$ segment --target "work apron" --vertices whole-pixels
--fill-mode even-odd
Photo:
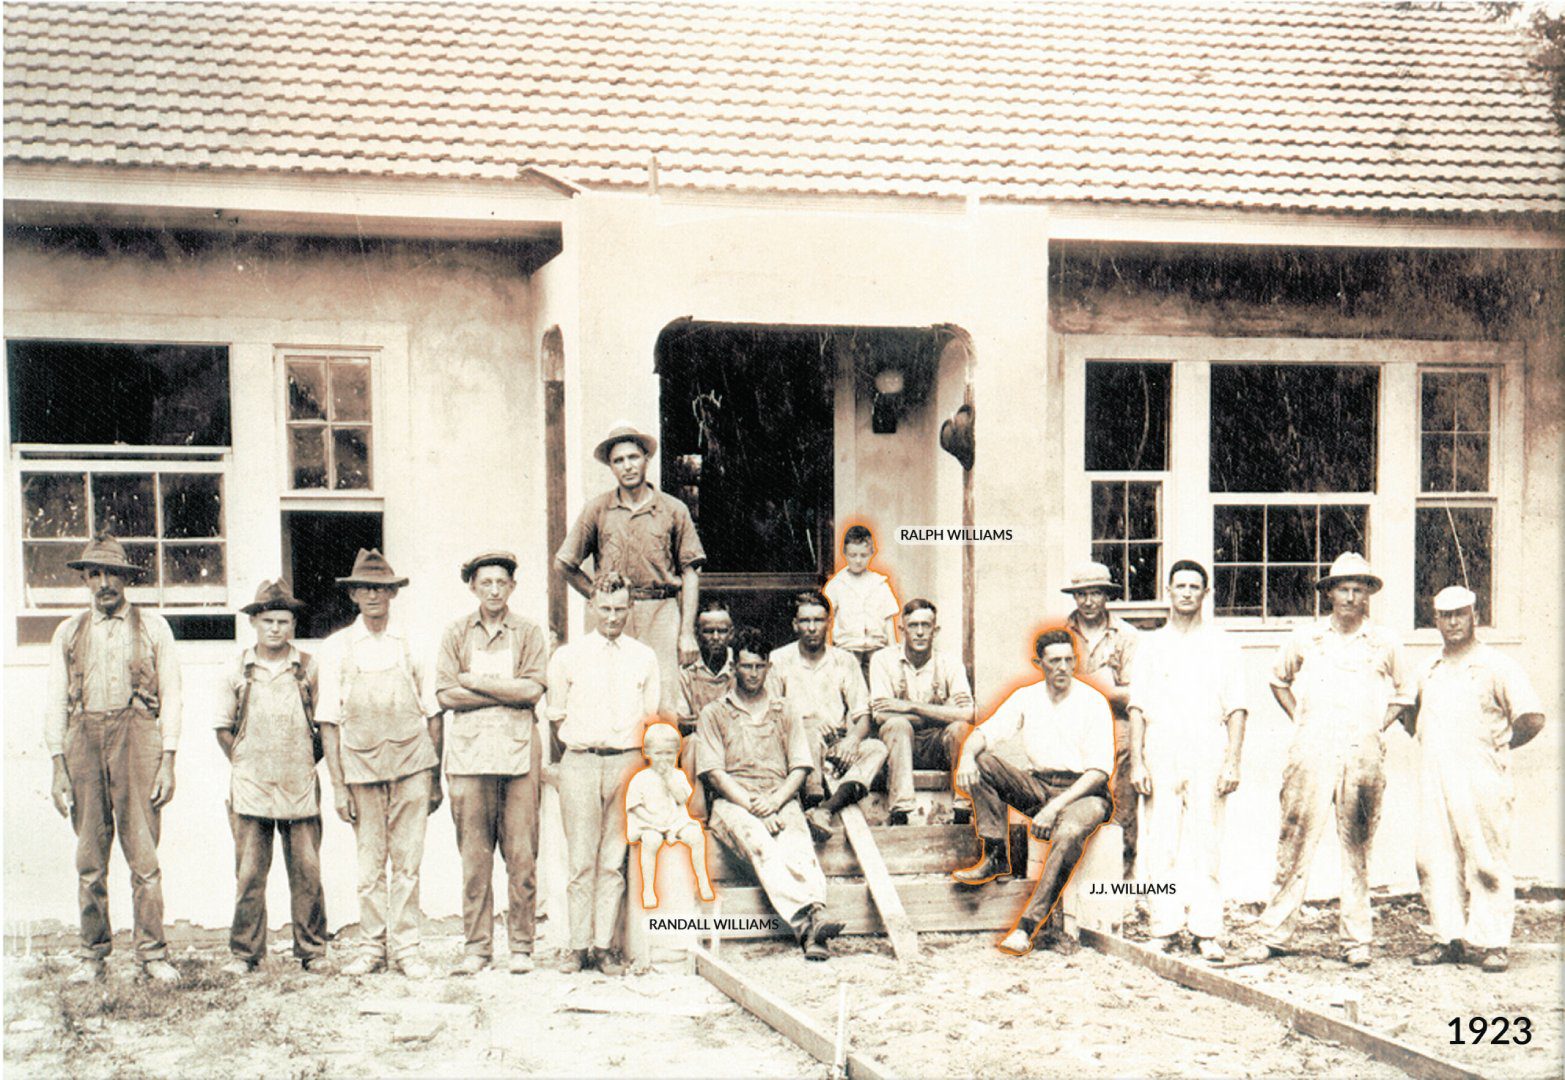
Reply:
[[[319,815],[319,789],[310,724],[304,710],[298,679],[288,667],[274,676],[263,668],[263,678],[251,677],[241,737],[234,743],[232,761],[231,808],[238,815],[277,820],[296,820]]]

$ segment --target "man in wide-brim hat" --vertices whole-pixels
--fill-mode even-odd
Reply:
[[[549,643],[541,627],[509,609],[518,560],[512,552],[497,549],[478,553],[461,566],[461,577],[476,598],[477,609],[451,622],[442,638],[436,660],[436,693],[439,704],[450,711],[443,744],[451,810],[462,867],[462,902],[465,954],[455,973],[476,974],[493,960],[494,914],[493,877],[495,851],[498,846],[506,868],[508,971],[517,975],[533,970],[542,739],[536,729],[535,706],[544,692]]]
[[[1118,599],[1123,593],[1105,564],[1089,560],[1073,567],[1061,591],[1073,597],[1076,609],[1067,616],[1066,623],[1082,643],[1080,677],[1094,685],[1109,701],[1114,717],[1116,751],[1114,772],[1111,781],[1114,805],[1112,823],[1122,827],[1124,876],[1132,876],[1138,841],[1138,800],[1130,780],[1130,735],[1128,710],[1131,693],[1130,673],[1140,632],[1125,620],[1109,611],[1109,599]]]
[[[317,713],[338,816],[354,826],[358,852],[361,953],[341,970],[348,975],[370,974],[394,963],[409,978],[426,978],[430,969],[420,955],[419,877],[427,819],[442,800],[438,769],[442,736],[440,708],[434,698],[434,679],[403,625],[391,615],[392,601],[409,580],[396,574],[380,551],[360,549],[350,574],[338,578],[359,610],[359,618],[324,641],[320,654],[320,697]]]
[[[619,572],[631,585],[632,610],[624,632],[652,648],[659,661],[661,694],[660,711],[672,717],[678,712],[679,667],[699,658],[695,628],[699,591],[699,571],[706,557],[688,508],[678,499],[652,486],[646,478],[648,460],[658,451],[657,439],[626,422],[615,427],[597,444],[593,456],[612,471],[617,486],[587,502],[556,554],[555,568],[582,597],[591,598],[594,577],[606,571]],[[582,565],[590,558],[594,561],[591,574]]]
[[[1279,842],[1275,893],[1257,923],[1261,941],[1246,953],[1246,959],[1258,962],[1288,951],[1298,920],[1315,851],[1334,814],[1343,853],[1339,926],[1346,964],[1364,967],[1371,961],[1372,922],[1367,869],[1369,849],[1379,821],[1385,783],[1383,734],[1412,703],[1412,688],[1399,640],[1392,632],[1368,622],[1368,599],[1384,585],[1361,553],[1347,552],[1340,555],[1316,585],[1331,608],[1328,617],[1296,629],[1279,649],[1271,680],[1273,695],[1296,727],[1281,793],[1283,827]]]
[[[255,632],[255,645],[244,648],[226,673],[214,721],[218,743],[232,764],[229,815],[236,853],[236,899],[230,937],[231,959],[222,970],[240,976],[255,970],[267,953],[266,883],[272,859],[273,832],[279,835],[290,889],[294,957],[312,974],[326,974],[327,927],[320,864],[322,828],[314,717],[319,677],[314,659],[293,645],[297,613],[305,608],[284,579],[262,581],[252,602],[240,608]]]
[[[53,764],[52,798],[61,815],[70,817],[77,839],[82,963],[69,980],[82,983],[101,977],[113,943],[108,914],[107,872],[110,849],[116,832],[131,875],[135,954],[144,974],[161,982],[177,982],[178,974],[166,959],[160,867],[157,854],[161,810],[174,797],[175,759],[182,717],[181,674],[172,633],[164,617],[128,603],[127,582],[143,573],[114,538],[101,536],[67,565],[80,571],[93,600],[92,608],[65,620],[54,633],[50,647],[48,696],[44,721],[45,739]]]

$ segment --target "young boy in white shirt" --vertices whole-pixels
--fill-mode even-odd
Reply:
[[[687,845],[702,901],[711,901],[715,897],[707,871],[703,830],[688,812],[687,803],[693,791],[692,783],[678,765],[681,739],[676,728],[667,723],[654,723],[647,728],[643,738],[643,750],[650,766],[632,776],[626,791],[627,837],[629,843],[640,845],[643,908],[650,909],[659,906],[655,886],[658,856],[663,844],[682,843]]]
[[[823,591],[833,607],[834,613],[832,644],[853,654],[858,659],[867,680],[869,658],[879,649],[896,642],[895,626],[900,607],[886,576],[867,568],[877,552],[873,535],[864,525],[854,525],[845,530],[842,546],[847,565],[828,581]]]

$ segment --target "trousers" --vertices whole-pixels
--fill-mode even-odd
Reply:
[[[398,962],[417,952],[420,942],[419,882],[432,782],[431,771],[423,770],[392,781],[349,785],[357,807],[355,830],[358,861],[358,890],[361,931],[366,951],[373,956]]]
[[[1345,945],[1369,944],[1373,936],[1367,865],[1369,848],[1380,817],[1385,783],[1383,738],[1377,726],[1340,727],[1319,722],[1307,722],[1297,732],[1284,773],[1281,794],[1282,825],[1278,845],[1275,893],[1257,923],[1263,942],[1284,947],[1294,933],[1305,898],[1309,870],[1318,845],[1334,812],[1342,854],[1342,873],[1339,933]]]
[[[231,954],[255,965],[265,956],[267,931],[266,884],[272,860],[274,830],[280,837],[291,900],[293,955],[301,961],[321,957],[326,953],[327,926],[319,856],[323,825],[320,816],[290,820],[273,820],[229,813],[235,845],[236,871],[236,899],[230,938]]]
[[[538,847],[541,758],[541,739],[533,738],[530,772],[521,776],[464,775],[448,776],[449,801],[462,865],[462,904],[466,954],[490,958],[493,953],[494,907],[493,882],[495,849],[499,848],[507,874],[507,928],[510,953],[531,953],[535,934],[536,898],[536,860]]]
[[[747,809],[719,797],[712,803],[710,825],[712,834],[722,843],[744,859],[754,872],[772,906],[784,919],[793,922],[799,913],[814,904],[825,904],[826,884],[803,813],[797,800],[790,800],[778,813],[784,827],[775,836]]]
[[[979,779],[968,792],[973,798],[978,835],[988,843],[1008,844],[1008,807],[1033,818],[1045,803],[1073,785],[1080,775],[1066,772],[1035,773],[1017,767],[985,749],[976,756]],[[1049,917],[1095,830],[1110,818],[1110,799],[1100,795],[1089,795],[1071,801],[1056,819],[1037,885],[1016,925],[1030,935]]]
[[[138,709],[128,708],[112,712],[81,712],[69,717],[63,751],[74,803],[70,818],[77,837],[76,858],[80,915],[80,956],[101,960],[112,952],[112,932],[109,918],[107,882],[108,862],[116,830],[131,877],[135,953],[141,962],[166,958],[161,877],[157,853],[161,813],[151,807],[151,792],[161,760],[162,747],[157,718]]]
[[[911,718],[901,715],[890,715],[880,721],[878,733],[888,752],[888,809],[892,811],[912,811],[915,805],[914,769],[953,769],[962,743],[973,726],[963,721],[914,728]]]
[[[1508,948],[1513,930],[1516,886],[1509,856],[1513,813],[1513,793],[1506,751],[1498,751],[1475,740],[1464,746],[1442,745],[1421,739],[1417,866],[1435,940],[1444,944],[1458,939],[1477,949]]]
[[[558,786],[567,849],[570,949],[610,948],[625,892],[624,865],[627,849],[625,791],[641,754],[633,750],[604,756],[567,749],[559,765]]]
[[[1149,883],[1174,883],[1178,893],[1148,895],[1149,934],[1160,937],[1171,936],[1186,927],[1197,938],[1218,938],[1223,932],[1223,907],[1219,871],[1225,801],[1216,792],[1221,759],[1209,769],[1182,769],[1160,766],[1149,755],[1148,766],[1153,785],[1153,795],[1142,797],[1140,811],[1140,845],[1142,878]]]

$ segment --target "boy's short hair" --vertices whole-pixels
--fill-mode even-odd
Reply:
[[[643,750],[649,752],[660,747],[671,747],[677,751],[681,745],[681,737],[674,726],[665,722],[660,722],[649,725],[644,732],[643,741]]]
[[[857,543],[867,543],[874,547],[874,539],[872,531],[863,525],[853,525],[846,530],[843,537],[842,546],[845,552],[847,545]]]

